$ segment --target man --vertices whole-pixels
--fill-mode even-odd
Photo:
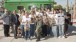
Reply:
[[[18,39],[17,38],[17,31],[18,27],[20,24],[19,19],[19,15],[16,14],[16,10],[14,10],[13,13],[13,17],[14,21],[13,19],[14,25],[14,38]]]
[[[10,17],[7,10],[5,8],[5,12],[3,16],[2,16],[4,29],[4,36],[6,37],[10,36],[9,33],[9,29],[10,25],[9,27],[10,23]]]
[[[66,36],[68,29],[68,25],[72,25],[71,22],[71,14],[68,13],[70,12],[66,12],[65,19],[65,29],[64,30],[65,38],[67,38],[67,34]]]
[[[40,38],[42,30],[42,23],[41,16],[40,18],[38,15],[37,19],[36,23],[37,21],[35,33],[36,35],[37,41],[40,41]]]
[[[12,31],[10,32],[13,33],[14,33],[14,28],[15,18],[13,13],[11,11],[10,18],[10,26]]]

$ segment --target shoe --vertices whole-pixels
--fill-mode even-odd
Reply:
[[[17,37],[13,37],[16,39],[17,39]]]
[[[61,38],[61,36],[57,37],[60,38]]]
[[[32,40],[30,37],[28,38],[31,40]]]
[[[22,38],[25,38],[25,36],[22,36]]]
[[[10,37],[9,33],[8,36],[9,37]]]
[[[11,35],[5,35],[5,37],[9,37]]]
[[[36,40],[37,42],[41,40],[39,39]]]
[[[53,38],[57,38],[59,37],[55,37]]]
[[[65,38],[63,35],[62,38]]]
[[[27,40],[29,38],[24,38]]]
[[[64,35],[65,38],[67,38],[67,35]]]
[[[11,33],[14,33],[12,30]]]
[[[4,36],[7,37],[9,36]]]
[[[66,38],[67,38],[67,36],[63,36]]]

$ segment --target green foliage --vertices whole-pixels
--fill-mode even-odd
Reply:
[[[55,10],[63,9],[62,8],[62,6],[60,5],[56,5],[52,8]]]

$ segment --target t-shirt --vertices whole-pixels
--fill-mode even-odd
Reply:
[[[54,13],[52,17],[55,19],[56,24],[54,25],[58,25],[58,14],[55,14],[55,17],[54,15]]]
[[[36,16],[43,16],[43,13],[39,12],[36,12]]]
[[[62,13],[63,14],[59,13],[58,16],[58,23],[59,25],[63,25],[65,22],[65,15]]]
[[[26,16],[23,16],[22,19],[22,24],[25,24],[26,21],[30,21],[31,19],[28,17],[27,19]]]
[[[22,18],[22,22],[26,22],[26,16],[23,16]]]
[[[29,18],[26,18],[26,21],[31,21],[31,18],[27,17]]]
[[[33,20],[31,24],[34,24],[35,16],[37,15],[30,15],[29,14],[30,22],[32,17],[33,19]]]
[[[35,15],[29,15],[30,18],[37,16]]]
[[[10,16],[6,14],[5,13],[2,17],[3,21],[3,24],[9,25],[10,23]]]
[[[25,24],[27,27],[30,27],[30,23],[29,23],[31,20],[31,18],[27,17],[26,20],[26,22],[29,22]]]

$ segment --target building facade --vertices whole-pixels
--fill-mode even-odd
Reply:
[[[28,10],[31,8],[29,7],[33,7],[42,8],[40,7],[46,8],[50,8],[51,10],[52,5],[51,4],[52,0],[5,0],[4,7],[9,10],[13,11],[14,10],[19,10],[17,9],[21,10],[25,8]]]

